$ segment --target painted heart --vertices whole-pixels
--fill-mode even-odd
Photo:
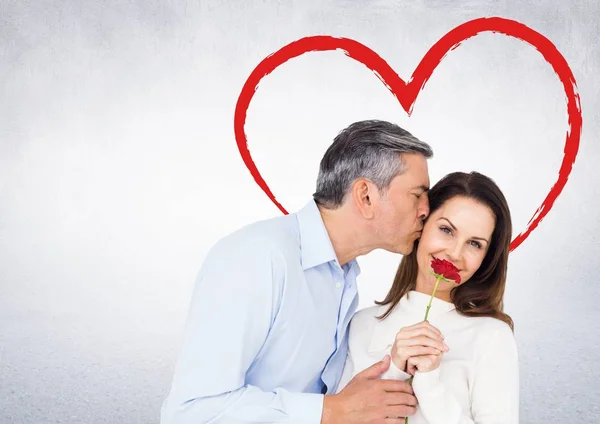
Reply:
[[[567,181],[578,152],[582,123],[581,108],[575,80],[571,70],[565,59],[551,42],[541,34],[518,22],[498,17],[473,19],[451,30],[430,48],[419,64],[408,82],[403,81],[386,62],[372,50],[360,43],[351,39],[326,36],[313,36],[300,39],[285,46],[260,62],[250,75],[244,85],[237,101],[234,119],[235,136],[240,153],[245,164],[258,185],[284,214],[288,214],[285,208],[278,202],[261,175],[252,159],[247,143],[247,138],[244,130],[247,112],[251,100],[262,78],[290,59],[311,51],[322,51],[341,50],[349,57],[363,64],[372,70],[397,99],[409,117],[417,97],[434,70],[447,53],[459,46],[462,42],[483,32],[489,31],[515,37],[535,47],[552,67],[563,85],[566,96],[569,128],[567,132],[563,158],[557,178],[542,203],[533,214],[525,229],[512,240],[510,250],[514,250],[529,236],[551,209],[555,201],[562,191]]]

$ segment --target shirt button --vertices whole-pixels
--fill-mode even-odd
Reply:
[[[338,282],[335,284],[336,288],[339,288],[343,285],[339,282]]]

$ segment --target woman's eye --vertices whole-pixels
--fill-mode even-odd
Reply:
[[[451,234],[451,232],[452,232],[450,228],[445,226],[441,226],[443,227],[439,227],[441,228],[439,229],[447,234]]]
[[[477,248],[477,249],[481,249],[482,247],[481,243],[480,243],[476,241],[471,241],[471,245]]]

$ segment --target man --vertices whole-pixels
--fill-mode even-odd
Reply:
[[[339,133],[323,157],[313,201],[296,213],[252,224],[220,240],[208,254],[197,279],[180,356],[177,363],[171,391],[162,408],[161,424],[192,424],[283,423],[304,424],[401,423],[400,417],[414,415],[416,400],[408,383],[385,378],[390,364],[389,356],[356,376],[340,393],[335,393],[346,360],[348,324],[358,305],[356,278],[360,271],[355,258],[378,248],[405,255],[411,252],[429,212],[427,193],[429,185],[427,159],[433,155],[430,147],[396,125],[382,121],[361,121],[353,124]]]

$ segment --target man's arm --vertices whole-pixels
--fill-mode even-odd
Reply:
[[[268,393],[245,383],[245,375],[259,352],[268,334],[283,277],[281,268],[276,264],[283,259],[246,240],[234,240],[230,237],[217,244],[206,259],[196,283],[184,336],[182,350],[176,366],[171,392],[162,409],[161,424],[181,424],[279,422],[305,424],[320,423],[323,405],[323,395],[315,394],[293,393],[280,388]]]

